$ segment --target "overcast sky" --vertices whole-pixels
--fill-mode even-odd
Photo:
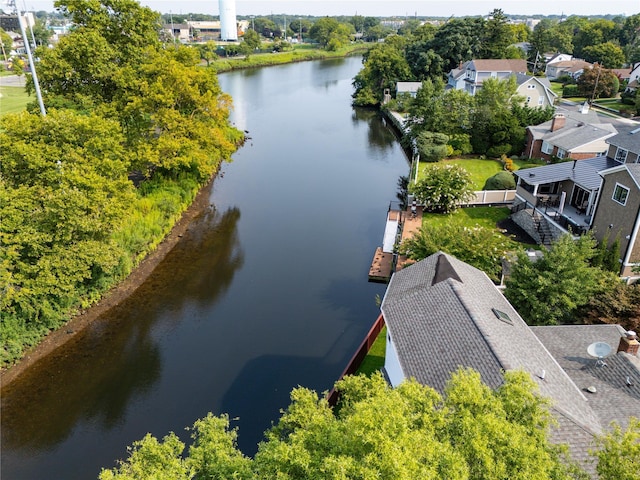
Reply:
[[[327,16],[343,15],[386,16],[437,16],[442,17],[486,14],[495,8],[500,8],[507,14],[531,15],[535,14],[552,15],[580,15],[619,14],[632,15],[640,12],[640,0],[509,0],[496,0],[492,1],[478,0],[455,1],[443,0],[397,1],[393,0],[346,0],[336,1],[316,0],[286,1],[252,0],[247,1],[236,0],[236,11],[238,15],[262,15],[275,14]],[[207,13],[213,15],[219,15],[219,0],[141,0],[141,4],[163,13]],[[20,9],[53,11],[53,0],[15,0]],[[6,9],[6,0],[0,0],[0,4]]]

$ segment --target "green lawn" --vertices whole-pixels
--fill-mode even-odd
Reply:
[[[617,98],[612,98],[610,99],[599,99],[595,100],[594,104],[598,105],[616,110],[620,111],[620,109],[625,107],[625,105]],[[630,107],[632,106],[628,106],[626,107]]]
[[[356,374],[361,374],[370,375],[375,372],[380,370],[384,366],[386,343],[386,326],[380,332],[366,357],[364,359]]]
[[[32,101],[33,97],[28,96],[23,87],[0,87],[0,115],[23,111],[28,103]]]
[[[550,82],[550,86],[553,93],[555,93],[560,99],[562,96],[563,88],[563,84],[558,82]]]
[[[482,190],[487,179],[504,169],[503,165],[501,161],[492,159],[471,159],[459,158],[457,159],[446,159],[441,162],[444,163],[455,164],[464,168],[471,175],[472,188],[475,190]],[[512,160],[517,170],[523,168],[527,168],[541,165],[528,159],[526,160]],[[424,171],[428,164],[427,162],[420,162],[418,180],[422,177]]]
[[[507,207],[495,207],[479,206],[477,207],[460,208],[449,214],[443,214],[427,213],[423,214],[423,224],[428,224],[436,226],[440,226],[458,224],[471,228],[477,225],[488,228],[496,228],[496,223],[509,217],[511,210]]]

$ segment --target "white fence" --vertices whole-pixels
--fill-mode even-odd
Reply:
[[[504,203],[505,204],[512,203],[515,197],[516,190],[488,190],[484,191],[475,191],[473,197],[464,204],[471,205],[496,204]]]

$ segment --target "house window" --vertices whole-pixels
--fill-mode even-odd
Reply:
[[[567,153],[566,150],[559,148],[557,152],[557,157],[563,159],[561,158],[565,158]]]
[[[534,89],[536,88],[535,85],[531,84],[527,86],[527,89]]]
[[[623,186],[619,184],[616,184],[612,198],[613,200],[622,205],[626,205],[627,197],[628,199],[629,190],[628,188]]]
[[[543,97],[539,97],[538,100],[538,105],[543,105],[544,99]]]
[[[526,99],[526,103],[529,104],[531,100],[531,98],[529,95]]]
[[[616,161],[623,163],[625,162],[627,157],[628,151],[619,147],[617,147],[615,158]]]
[[[553,145],[545,141],[543,141],[542,146],[542,152],[546,154],[552,154],[553,150]]]

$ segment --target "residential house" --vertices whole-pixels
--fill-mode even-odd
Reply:
[[[388,329],[384,371],[394,387],[410,376],[442,393],[451,374],[460,368],[473,368],[479,372],[484,382],[492,388],[498,388],[503,382],[502,371],[522,368],[539,387],[540,393],[552,400],[551,411],[559,423],[551,431],[551,440],[569,444],[571,453],[576,460],[584,460],[593,444],[593,436],[603,432],[609,425],[609,420],[617,420],[625,427],[630,414],[640,411],[640,373],[638,369],[637,340],[623,338],[623,330],[616,326],[608,325],[597,338],[614,346],[628,340],[629,346],[605,360],[614,368],[604,370],[588,352],[587,348],[592,337],[581,338],[579,331],[575,330],[570,358],[557,360],[541,340],[524,321],[485,273],[447,254],[440,252],[397,272],[392,277],[380,308]],[[570,372],[563,370],[561,362],[575,362],[584,370],[582,379],[573,380]],[[614,386],[606,382],[625,382],[625,376],[631,385],[621,392],[612,392]],[[597,383],[598,393],[591,395],[584,390]],[[600,414],[600,407],[606,408],[606,413]],[[543,330],[541,336],[549,336]]]
[[[617,126],[618,133],[606,140],[609,146],[607,156],[615,159],[623,163],[640,163],[640,124],[634,122]]]
[[[539,125],[527,127],[526,131],[527,139],[523,155],[532,158],[541,158],[548,161],[554,157],[561,158],[584,159],[605,154],[609,147],[606,140],[617,133],[616,127],[608,123],[600,123],[599,117],[593,112],[588,112],[586,107],[580,112],[575,112],[559,109],[553,119]]]
[[[464,66],[464,88],[469,94],[474,95],[481,88],[484,81],[489,78],[495,78],[504,80],[515,74],[526,74],[527,70],[526,60],[516,59],[476,59],[468,61]]]
[[[624,277],[640,276],[640,272],[633,272],[633,268],[640,268],[640,163],[623,163],[600,172],[602,179],[602,184],[592,224],[595,237],[600,241],[608,240],[610,246],[618,239],[620,245],[620,255],[619,259],[621,266],[620,275]]]
[[[616,160],[603,156],[582,160],[576,160],[515,171],[517,183],[512,219],[539,243],[550,245],[552,241],[567,233],[582,234],[590,229],[602,180],[598,172],[620,165]]]
[[[525,100],[525,105],[529,107],[534,107],[545,108],[554,105],[557,95],[551,90],[549,82],[546,78],[536,77],[524,74],[515,74],[517,89],[516,94],[522,96]]]
[[[563,61],[569,61],[573,60],[573,56],[571,54],[567,54],[558,52],[554,53],[548,53],[543,55],[546,65],[547,65]]]
[[[412,97],[415,98],[418,90],[421,88],[422,84],[421,82],[397,82],[396,87],[396,96],[403,94],[408,94]]]
[[[447,89],[465,90],[465,73],[466,75],[465,65],[461,61],[459,68],[455,68],[451,70],[448,74],[447,83],[445,87]]]
[[[555,62],[547,65],[545,71],[546,76],[551,80],[567,75],[576,80],[583,73],[585,69],[593,67],[593,64],[579,59],[571,59],[573,60]]]
[[[577,160],[516,171],[517,184],[512,219],[532,236],[536,241],[549,245],[551,241],[566,233],[580,234],[592,229],[597,239],[601,241],[607,238],[610,246],[617,238],[620,243],[620,275],[624,277],[640,277],[639,272],[633,272],[634,267],[640,264],[640,240],[637,235],[640,228],[640,123],[618,124],[619,132],[606,140],[609,145],[606,155],[583,160]]]
[[[629,75],[629,82],[625,88],[625,92],[634,91],[637,89],[640,82],[640,62],[637,62],[632,65],[630,74]]]

